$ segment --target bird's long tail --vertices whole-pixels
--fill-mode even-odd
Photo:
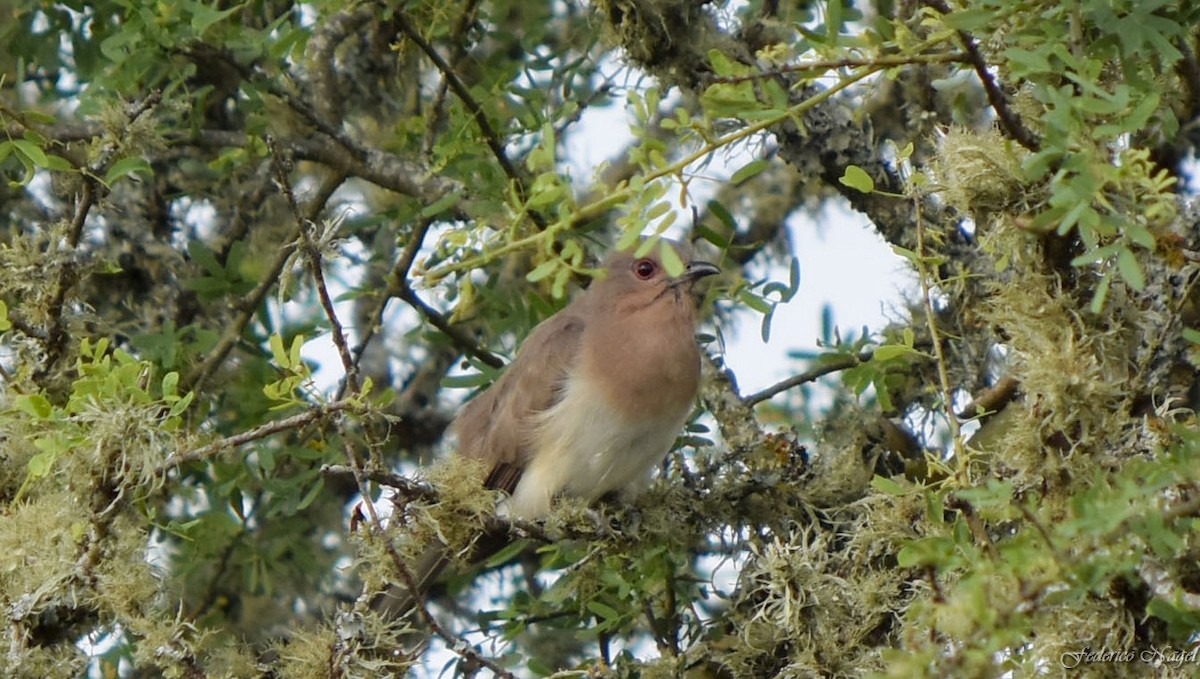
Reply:
[[[410,614],[415,607],[419,597],[423,598],[450,560],[449,549],[440,542],[436,542],[425,549],[423,553],[407,567],[412,579],[412,587],[407,583],[394,583],[374,597],[369,604],[370,609],[378,612],[387,619],[395,620]]]
[[[395,620],[408,615],[412,612],[419,598],[427,595],[451,560],[451,550],[439,541],[435,541],[416,559],[407,566],[416,590],[411,589],[406,583],[394,583],[371,599],[369,606],[389,620]],[[511,541],[506,532],[489,530],[483,532],[472,547],[468,564],[474,566],[483,563],[504,548]]]

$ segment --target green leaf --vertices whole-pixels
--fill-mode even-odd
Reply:
[[[544,262],[536,267],[526,275],[527,282],[535,283],[547,277],[557,270],[560,264],[557,260],[549,260]]]
[[[270,350],[276,363],[283,368],[288,370],[291,366],[288,354],[284,346],[283,339],[279,333],[272,333],[268,342]]]
[[[1200,331],[1192,328],[1183,328],[1181,333],[1183,338],[1194,344],[1200,344]]]
[[[16,139],[11,141],[12,146],[17,152],[39,167],[45,167],[49,164],[49,160],[42,148],[33,143],[23,139]]]
[[[175,402],[170,409],[167,416],[171,418],[179,416],[182,412],[188,408],[194,397],[194,392],[189,392]]]
[[[942,19],[946,25],[957,30],[972,32],[986,27],[996,13],[991,9],[977,8],[979,9],[966,9],[956,10],[948,14],[943,15]]]
[[[139,156],[131,156],[119,160],[114,163],[105,174],[104,183],[110,185],[120,178],[131,175],[143,175],[148,177],[153,175],[153,171],[149,163],[143,158]]]
[[[756,159],[736,171],[731,177],[731,181],[735,186],[739,186],[751,178],[759,174],[769,167],[769,162],[764,159]]]
[[[301,354],[303,346],[306,340],[303,334],[297,334],[293,339],[290,351],[289,366],[293,369],[297,368],[303,365]]]
[[[503,565],[514,558],[522,552],[531,542],[527,539],[519,539],[513,541],[485,561],[485,568],[491,569]]]
[[[747,290],[743,290],[738,296],[741,301],[752,309],[760,313],[765,314],[770,312],[771,304],[767,301]]]
[[[848,165],[844,174],[839,180],[842,184],[855,189],[863,193],[872,193],[875,187],[873,179],[861,168],[856,165]]]
[[[178,398],[177,391],[179,380],[179,376],[178,372],[172,371],[164,375],[161,384],[161,388],[164,399],[171,400]]]
[[[191,7],[193,13],[191,25],[197,34],[203,34],[209,27],[242,10],[243,4],[239,4],[222,11],[215,8],[215,2],[213,7],[208,7],[196,1]]]
[[[34,455],[28,462],[28,473],[31,479],[35,479],[42,478],[48,475],[52,469],[57,456],[57,451],[45,450]]]
[[[1110,269],[1105,271],[1097,286],[1089,307],[1089,311],[1094,314],[1099,314],[1103,309],[1112,280],[1112,270]]]
[[[620,618],[620,613],[615,608],[594,600],[588,602],[586,607],[600,619],[606,621],[616,620]]]
[[[481,373],[471,373],[473,374],[449,376],[443,378],[440,383],[442,387],[451,389],[474,388],[488,384],[491,380],[488,376]]]
[[[48,154],[47,157],[47,162],[45,168],[52,171],[61,172],[74,171],[75,169],[71,162],[64,157],[52,154]]]
[[[674,277],[679,276],[685,271],[685,266],[676,250],[671,244],[664,240],[660,242],[660,254],[663,266],[669,276]]]
[[[0,299],[0,332],[4,332],[12,328],[11,321],[8,314],[8,306]]]
[[[296,506],[297,511],[307,508],[319,495],[324,485],[324,479],[318,476],[311,487]]]
[[[907,495],[911,489],[890,478],[875,475],[871,481],[871,486],[876,490],[887,495],[894,496],[900,496]]]
[[[1135,291],[1142,291],[1145,287],[1145,280],[1144,275],[1134,254],[1129,248],[1123,248],[1117,254],[1117,264],[1119,272],[1126,283]]]
[[[19,396],[14,399],[14,404],[18,410],[27,414],[35,418],[44,420],[49,418],[52,412],[52,407],[49,401],[41,394],[34,393]]]
[[[714,73],[719,76],[728,76],[733,75],[733,64],[729,58],[722,52],[714,48],[709,50],[708,55]]]
[[[872,355],[872,360],[882,362],[896,359],[904,357],[919,356],[922,354],[913,348],[902,344],[886,344],[875,349]]]

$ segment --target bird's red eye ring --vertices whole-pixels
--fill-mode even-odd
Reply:
[[[633,272],[640,280],[649,280],[657,273],[658,267],[654,261],[644,258],[635,262],[633,266]]]

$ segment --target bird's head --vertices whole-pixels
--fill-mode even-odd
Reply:
[[[604,262],[605,276],[592,285],[600,297],[617,301],[619,307],[630,309],[636,309],[667,300],[676,304],[689,299],[687,295],[694,283],[700,279],[721,273],[716,266],[708,262],[690,259],[690,247],[663,238],[645,254],[638,257],[636,251],[617,251],[610,255]],[[672,276],[665,263],[664,248],[673,249],[676,261],[683,263],[683,270]]]

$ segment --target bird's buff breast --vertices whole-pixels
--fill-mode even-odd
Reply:
[[[538,416],[531,435],[529,463],[511,498],[510,512],[524,518],[536,518],[547,514],[554,496],[563,495],[578,497],[590,502],[609,492],[635,494],[644,486],[651,472],[667,453],[691,409],[691,402],[653,414],[629,415],[628,409],[609,402],[609,397],[593,384],[572,377],[567,379],[561,400]]]

